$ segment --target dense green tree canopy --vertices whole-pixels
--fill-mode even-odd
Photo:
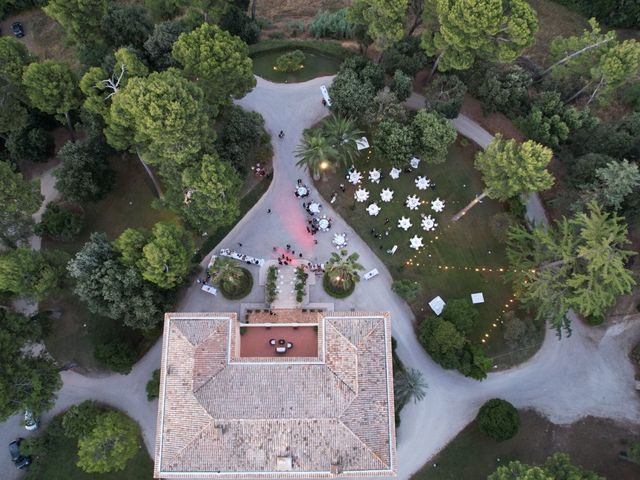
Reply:
[[[411,159],[415,152],[416,140],[416,136],[415,129],[410,125],[404,125],[399,122],[391,120],[382,120],[374,134],[374,144],[376,149],[381,156],[395,166],[403,166]]]
[[[154,225],[150,240],[143,248],[143,255],[139,262],[139,266],[144,279],[164,289],[171,289],[183,282],[186,275],[189,271],[194,250],[194,244],[189,233],[177,225],[161,222]]]
[[[480,431],[497,441],[503,441],[512,438],[517,433],[520,423],[519,415],[517,409],[510,403],[505,400],[494,398],[484,403],[480,409],[476,418]]]
[[[56,179],[56,188],[67,200],[80,203],[98,201],[111,191],[115,181],[115,173],[109,165],[106,154],[105,147],[100,141],[92,140],[85,140],[74,143],[68,142],[58,151],[58,157],[61,161],[60,165],[53,172]]]
[[[121,150],[133,147],[138,149],[145,161],[159,164],[165,161],[177,164],[181,164],[198,156],[204,147],[214,136],[203,100],[204,96],[200,88],[187,80],[175,68],[158,73],[154,72],[147,77],[137,77],[129,80],[126,87],[113,96],[108,127],[104,132],[110,145]]]
[[[81,97],[77,78],[67,63],[47,60],[41,63],[33,63],[26,67],[23,74],[23,84],[32,106],[46,113],[66,116],[68,128],[73,134],[73,129],[69,115],[70,111],[78,108],[81,104]]]
[[[295,154],[298,159],[297,165],[303,168],[308,168],[314,177],[319,177],[321,171],[331,166],[331,161],[338,157],[338,152],[327,137],[317,130],[306,129],[303,133],[302,143],[298,147]]]
[[[523,303],[536,306],[538,318],[550,321],[559,332],[563,326],[568,327],[567,312],[571,307],[577,312],[594,320],[601,320],[607,309],[613,305],[619,295],[630,292],[636,282],[626,266],[627,259],[636,253],[625,249],[628,243],[627,228],[620,217],[605,212],[595,203],[589,203],[587,213],[580,213],[570,219],[564,218],[548,229],[534,228],[531,233],[521,226],[513,226],[509,233],[507,255],[514,272],[510,275]]]
[[[422,35],[422,44],[429,55],[438,57],[437,67],[442,71],[451,70],[464,70],[470,68],[477,59],[491,59],[501,63],[508,63],[513,61],[528,47],[534,43],[534,35],[538,27],[538,23],[536,13],[525,0],[428,0],[424,10],[424,23],[425,29]]]
[[[63,434],[68,438],[77,440],[86,436],[92,431],[96,424],[98,417],[102,412],[95,401],[86,400],[80,404],[71,406],[63,415],[62,422]]]
[[[13,312],[3,307],[0,311],[0,420],[5,421],[9,416],[28,409],[38,415],[52,407],[55,400],[55,394],[62,384],[59,373],[58,368],[50,358],[42,356],[32,356],[25,347],[31,343],[41,341],[42,337],[42,328],[36,317],[29,317]]]
[[[481,172],[488,197],[503,201],[521,194],[534,192],[550,188],[554,181],[553,177],[546,169],[552,157],[552,150],[532,141],[527,141],[521,144],[513,140],[504,140],[498,134],[487,148],[476,155],[475,166]]]
[[[200,83],[210,103],[215,106],[225,105],[229,103],[231,97],[240,98],[252,90],[256,83],[252,68],[252,61],[248,54],[248,47],[243,41],[214,25],[204,24],[191,32],[182,34],[175,43],[172,50],[173,56],[184,68],[184,73]]]
[[[460,80],[458,76],[450,74],[448,75],[441,74],[429,83],[425,91],[425,105],[427,110],[439,113],[445,117],[451,119],[457,117],[460,112],[465,95],[467,91],[467,86]]]
[[[415,134],[415,145],[418,153],[427,163],[434,164],[438,164],[444,162],[447,156],[449,146],[454,143],[457,137],[457,132],[451,121],[437,113],[420,110],[416,115],[412,123]]]
[[[592,472],[587,471],[578,466],[572,465],[568,454],[557,453],[548,458],[543,466],[531,466],[523,464],[518,461],[513,461],[501,466],[493,473],[489,475],[488,480],[606,480]]]
[[[155,24],[153,31],[144,43],[144,49],[151,64],[157,70],[164,70],[170,67],[177,67],[178,65],[171,53],[174,44],[181,34],[191,30],[185,22],[178,20],[170,20]]]
[[[25,66],[29,64],[32,59],[25,45],[16,39],[5,35],[0,38],[0,76],[10,83],[16,85],[21,85],[22,81],[22,71]]]
[[[0,240],[5,246],[13,247],[25,239],[32,233],[34,222],[32,216],[40,207],[43,197],[40,192],[40,186],[39,181],[27,181],[21,173],[16,172],[11,164],[5,161],[0,161],[0,204],[4,206],[0,211]]]
[[[141,48],[153,29],[153,25],[147,15],[146,10],[143,6],[139,5],[110,5],[101,20],[101,29],[102,33],[109,45],[113,47],[130,46]]]
[[[404,25],[407,10],[408,0],[355,0],[349,10],[348,17],[353,23],[366,26],[368,34],[373,40],[379,50],[383,51],[389,48],[404,37]]]
[[[238,174],[229,163],[218,160],[217,155],[208,154],[203,156],[199,164],[195,164],[186,168],[181,175],[182,191],[187,193],[186,204],[183,200],[179,212],[188,224],[201,231],[213,225],[222,226],[233,224],[240,214],[240,189],[242,181]]]
[[[332,110],[346,117],[357,118],[361,118],[367,111],[372,101],[375,94],[375,89],[371,83],[362,81],[356,72],[349,69],[340,72],[334,79],[329,89],[329,93],[332,101]]]
[[[128,266],[136,266],[141,260],[143,256],[143,249],[149,240],[149,232],[144,229],[127,228],[113,241],[113,247],[120,253],[122,263]]]
[[[614,160],[603,167],[596,169],[595,174],[597,180],[591,189],[598,203],[604,206],[619,210],[625,198],[633,192],[637,190],[640,185],[640,172],[637,164],[628,162],[627,160],[619,161]]]
[[[0,256],[0,290],[16,296],[23,296],[37,301],[45,299],[59,288],[64,280],[64,256],[53,251],[40,252],[32,250],[26,246],[7,251]]]
[[[99,415],[96,420],[96,424],[90,433],[78,439],[78,467],[88,473],[104,473],[124,470],[126,463],[137,454],[139,447],[139,430],[135,422],[122,413],[115,411],[110,411]]]
[[[72,41],[80,43],[89,42],[96,39],[100,34],[100,28],[101,20],[107,9],[107,0],[49,0],[48,4],[43,7],[43,11],[48,15],[56,20],[63,28],[68,36]]]
[[[44,129],[36,127],[34,128],[27,127],[20,130],[15,131],[10,134],[7,139],[6,146],[10,158],[16,165],[23,161],[40,162],[44,162],[54,155],[54,141],[52,135]]]
[[[21,131],[26,128],[29,122],[29,113],[22,99],[21,94],[20,87],[7,82],[4,78],[0,78],[0,138],[6,139],[8,133]]]

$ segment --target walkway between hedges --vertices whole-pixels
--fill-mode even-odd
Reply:
[[[398,478],[407,479],[441,449],[470,422],[483,402],[492,397],[505,398],[520,408],[535,408],[555,423],[569,423],[587,415],[591,415],[640,423],[640,410],[634,389],[633,370],[626,354],[640,334],[640,325],[630,317],[608,328],[589,329],[574,321],[573,335],[560,341],[549,331],[539,352],[527,362],[508,371],[493,373],[483,382],[471,380],[451,371],[444,370],[425,353],[414,333],[414,317],[407,304],[390,291],[391,275],[379,259],[327,202],[322,201],[325,213],[333,219],[332,232],[347,232],[350,251],[357,251],[366,270],[377,268],[381,274],[370,281],[360,283],[353,295],[345,300],[330,299],[324,292],[320,282],[310,288],[310,301],[335,303],[335,310],[365,309],[391,311],[393,334],[398,342],[398,354],[406,366],[420,369],[429,385],[427,396],[421,403],[405,406],[398,434]],[[216,248],[234,248],[257,257],[270,258],[273,246],[292,245],[292,249],[311,260],[325,260],[333,249],[331,242],[332,233],[319,233],[317,246],[306,232],[306,218],[299,199],[292,195],[298,178],[310,187],[311,194],[307,199],[321,199],[307,172],[296,167],[294,153],[304,129],[314,125],[328,113],[321,103],[319,85],[331,83],[331,76],[299,84],[275,84],[259,78],[256,88],[237,103],[247,109],[262,113],[274,147],[274,179],[268,191]],[[157,402],[147,403],[144,386],[160,363],[161,346],[159,341],[127,376],[111,375],[92,379],[73,372],[63,372],[64,384],[54,409],[45,416],[45,420],[73,404],[88,398],[96,399],[123,410],[141,424],[147,448],[153,453]],[[205,294],[195,284],[182,295],[177,311],[239,311],[239,304]],[[484,147],[490,141],[491,135],[467,117],[461,116],[454,121],[460,133]],[[0,427],[0,443],[27,432],[18,427],[18,417],[14,417]],[[265,292],[257,286],[244,302],[263,302]],[[544,210],[535,205],[529,209],[532,216],[542,218]],[[409,106],[421,106],[420,97],[412,96]],[[278,139],[277,132],[285,130],[285,139]],[[1,471],[16,473],[0,463]],[[250,267],[256,276],[258,269]]]

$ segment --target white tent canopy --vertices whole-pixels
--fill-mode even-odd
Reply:
[[[431,215],[427,215],[429,216],[423,216],[421,223],[423,230],[428,231],[434,230],[437,225],[437,224],[434,219]]]
[[[360,151],[366,149],[370,147],[370,145],[367,138],[363,136],[363,137],[360,138],[356,140],[356,146],[358,151]]]
[[[369,193],[366,189],[360,188],[359,189],[355,191],[354,196],[355,200],[359,202],[363,202],[369,199]]]
[[[438,197],[437,199],[431,202],[431,207],[433,211],[437,212],[441,212],[443,211],[445,206],[445,202]]]
[[[349,174],[348,179],[349,182],[355,185],[359,184],[361,182],[362,178],[362,174],[356,170],[352,170]]]
[[[398,227],[406,231],[407,230],[412,226],[412,224],[409,218],[403,216],[398,222]]]
[[[411,210],[417,210],[420,204],[421,203],[419,198],[415,195],[408,195],[406,201],[406,206]]]
[[[423,176],[418,176],[415,181],[416,187],[420,190],[424,190],[428,188],[431,184],[430,180]]]
[[[421,249],[420,248],[424,247],[423,241],[423,237],[419,237],[416,235],[410,239],[410,248],[417,250]]]
[[[429,307],[433,310],[436,315],[440,315],[442,312],[446,304],[440,296],[437,296],[428,303]]]
[[[382,201],[386,202],[390,202],[392,200],[394,193],[395,192],[387,188],[386,188],[381,191],[380,196]]]
[[[380,208],[376,203],[371,203],[367,208],[367,212],[368,212],[370,216],[377,216],[379,213],[381,209]]]

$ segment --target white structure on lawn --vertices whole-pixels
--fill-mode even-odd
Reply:
[[[393,179],[398,179],[400,175],[401,171],[402,170],[395,168],[397,167],[393,167],[390,172],[390,177]]]
[[[393,199],[394,191],[391,190],[387,188],[386,188],[382,190],[380,194],[381,200],[385,202],[389,202]]]
[[[415,195],[408,195],[405,204],[410,210],[417,210],[421,202],[419,198]]]
[[[366,189],[360,188],[359,189],[355,191],[354,197],[356,201],[361,202],[367,201],[369,197],[369,193]]]
[[[437,199],[431,202],[431,207],[433,211],[437,212],[441,212],[443,211],[445,206],[445,202],[438,197]]]
[[[429,231],[434,230],[437,225],[437,224],[431,215],[427,215],[429,216],[423,216],[421,223],[422,227],[425,231]]]
[[[425,190],[431,185],[430,180],[423,176],[418,176],[415,181],[416,187],[420,190]]]
[[[349,174],[348,179],[349,182],[355,185],[359,184],[361,182],[362,178],[362,174],[356,170],[352,170]]]
[[[373,169],[369,171],[369,180],[374,183],[378,184],[380,182],[381,174],[380,170],[376,169]]]
[[[416,235],[410,239],[410,247],[413,249],[418,250],[423,247],[424,247],[423,241],[423,237],[419,237]]]
[[[398,227],[406,231],[407,230],[412,226],[412,224],[409,218],[403,216],[398,222]]]
[[[380,208],[376,203],[371,203],[367,208],[367,212],[368,212],[370,216],[377,216],[379,213],[381,209]]]

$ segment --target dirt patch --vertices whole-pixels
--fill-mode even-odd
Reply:
[[[262,0],[257,3],[256,16],[268,18],[272,20],[287,19],[312,19],[320,10],[335,10],[352,4],[350,0],[322,0],[318,2],[313,2],[306,0]]]
[[[513,460],[518,460],[527,464],[540,464],[549,456],[557,452],[569,453],[573,462],[606,477],[611,480],[634,480],[640,478],[640,466],[618,459],[619,452],[625,450],[629,442],[638,440],[640,433],[639,426],[630,426],[603,419],[588,417],[573,424],[563,426],[553,424],[534,411],[526,410],[521,412],[521,426],[517,435],[512,439],[499,443],[492,440],[480,432],[474,422],[467,427],[436,457],[429,462],[427,466],[413,477],[414,480],[435,480],[484,479],[499,466]]]
[[[519,141],[524,141],[525,137],[506,116],[500,113],[493,113],[485,115],[482,108],[482,103],[478,100],[467,94],[465,97],[462,109],[462,113],[474,120],[491,133],[494,134],[500,132],[504,138],[511,139],[515,139]]]
[[[56,21],[49,17],[40,9],[36,8],[13,15],[0,22],[0,27],[5,34],[9,34],[11,30],[11,24],[16,21],[21,22],[25,30],[25,36],[19,40],[23,42],[31,52],[37,56],[39,60],[53,59],[68,61],[72,66],[77,67],[78,62],[74,47],[68,44],[64,37],[64,32],[62,28]]]

